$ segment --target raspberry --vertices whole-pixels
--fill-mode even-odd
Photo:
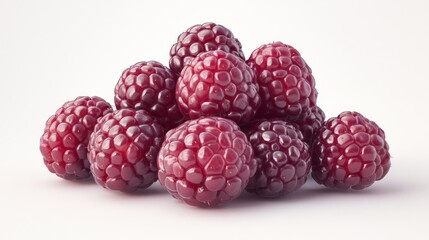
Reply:
[[[253,71],[244,61],[234,55],[219,50],[202,53],[191,62],[185,66],[178,80],[176,90],[176,96],[179,107],[183,114],[192,119],[196,119],[202,116],[218,116],[234,120],[237,123],[242,124],[251,120],[260,104],[260,98],[258,94],[258,86],[255,82]]]
[[[203,52],[215,50],[222,50],[226,52],[234,54],[244,60],[245,58],[241,48],[241,44],[238,39],[236,39],[231,31],[224,26],[210,22],[207,23],[195,25],[189,28],[178,37],[177,42],[171,48],[169,65],[173,72],[179,74],[185,65],[188,63],[200,53]]]
[[[357,112],[344,112],[336,117],[331,118],[322,126],[314,143],[312,161],[312,176],[319,184],[323,184],[328,187],[342,189],[362,189],[371,186],[376,180],[380,180],[388,173],[391,164],[388,144],[385,139],[385,133],[376,123],[366,118]]]
[[[302,133],[289,123],[279,120],[265,120],[251,127],[247,135],[254,151],[254,157],[257,162],[257,170],[255,176],[251,178],[246,190],[263,197],[277,197],[296,190],[300,188],[306,181],[311,166],[310,161],[310,154],[308,145],[303,140]]]
[[[89,137],[93,130],[98,118],[112,111],[110,104],[100,97],[95,97],[79,96],[75,100],[67,102],[61,107],[47,120],[43,134],[40,139],[40,150],[45,164],[49,171],[56,174],[58,176],[68,180],[74,180],[83,179],[91,176],[89,168],[89,163],[87,157],[87,146]]]
[[[237,198],[244,189],[247,184],[250,177],[253,176],[256,170],[256,162],[253,158],[253,152],[250,144],[245,135],[233,121],[217,117],[204,117],[199,119],[187,121],[178,127],[169,131],[159,153],[158,160],[158,164],[159,170],[158,174],[160,182],[169,192],[173,197],[183,200],[185,203],[196,206],[211,206]]]
[[[310,114],[305,116],[304,118],[298,120],[293,122],[292,124],[302,132],[305,142],[310,146],[312,146],[312,143],[317,134],[318,130],[320,129],[324,122],[325,118],[325,114],[321,108],[317,106],[313,106],[310,110]]]
[[[175,99],[175,95],[176,79],[170,69],[155,61],[143,61],[135,64],[123,71],[123,72],[115,88],[115,104],[117,109],[128,108],[133,108],[140,111],[142,109],[148,111],[164,128],[169,129],[177,126],[185,120],[177,105]]]
[[[273,42],[275,43],[263,45],[253,51],[247,62],[256,72],[256,78],[260,88],[259,92],[261,97],[261,106],[257,113],[257,117],[285,117],[289,120],[295,120],[304,115],[310,114],[309,109],[316,104],[317,96],[317,92],[315,88],[315,81],[310,68],[306,63],[297,50],[291,46],[278,42]]]
[[[157,180],[157,173],[156,158],[163,140],[164,133],[162,128],[145,110],[121,109],[108,114],[101,118],[97,124],[93,133],[90,138],[88,158],[91,164],[91,171],[97,183],[106,188],[126,192],[130,192],[139,189],[144,189],[148,187]]]

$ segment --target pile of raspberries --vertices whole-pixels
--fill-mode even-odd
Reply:
[[[377,124],[357,112],[346,111],[325,121],[325,114],[316,103],[318,94],[311,68],[295,48],[281,42],[265,44],[255,49],[246,61],[241,44],[228,28],[214,23],[205,23],[192,26],[180,35],[170,51],[169,68],[156,61],[140,61],[123,71],[114,89],[114,103],[116,110],[101,97],[80,96],[62,105],[47,121],[39,144],[44,163],[48,170],[60,177],[69,180],[94,179],[96,183],[107,189],[128,192],[146,189],[158,180],[173,197],[193,206],[213,206],[236,199],[244,190],[262,197],[281,197],[302,187],[310,173],[316,182],[330,188],[359,190],[370,186],[389,172],[390,164],[389,146],[385,139],[385,133]]]

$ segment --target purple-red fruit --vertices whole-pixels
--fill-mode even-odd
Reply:
[[[315,88],[315,81],[310,68],[296,49],[289,45],[278,42],[263,45],[253,51],[247,62],[255,71],[261,99],[261,106],[257,113],[257,117],[266,118],[278,117],[290,120],[295,120],[304,116],[310,114],[310,108],[316,105],[317,96],[317,92]]]
[[[156,158],[163,140],[164,134],[163,128],[145,110],[121,109],[106,115],[99,120],[90,139],[88,157],[91,164],[91,171],[96,182],[104,188],[126,192],[131,192],[140,189],[144,189],[148,187],[157,180],[157,169]]]
[[[43,134],[40,140],[40,150],[45,164],[49,171],[65,179],[74,180],[87,178],[91,176],[87,156],[87,146],[90,135],[93,131],[98,119],[104,115],[112,111],[110,104],[100,97],[79,96],[74,100],[67,102],[61,107],[47,120]]]
[[[323,124],[314,143],[312,159],[312,176],[319,184],[323,184],[328,187],[342,189],[362,189],[371,186],[375,181],[380,180],[388,173],[391,165],[390,161],[389,146],[385,139],[385,133],[376,123],[366,118],[358,112],[351,112],[347,111],[342,113],[336,117],[331,118]]]
[[[114,99],[117,109],[128,108],[132,108],[136,110],[146,110],[166,129],[170,129],[177,126],[184,121],[184,117],[178,108],[175,98],[176,78],[172,71],[157,61],[143,61],[135,64],[123,71],[121,76],[117,83],[114,91],[115,95]]]
[[[210,22],[194,25],[181,34],[178,38],[176,43],[171,47],[170,54],[170,59],[169,63],[170,69],[178,75],[186,64],[188,63],[200,53],[215,50],[221,50],[232,54],[244,60],[245,58],[241,48],[241,44],[238,39],[236,39],[231,31],[224,26]]]
[[[233,121],[217,117],[205,117],[199,119],[187,121],[178,127],[169,131],[166,136],[158,157],[159,177],[159,181],[168,191],[172,196],[183,201],[188,204],[196,206],[213,206],[217,204],[229,201],[238,197],[244,189],[248,182],[250,177],[254,175],[256,170],[256,162],[253,158],[253,152],[250,144],[245,135]]]
[[[310,152],[307,143],[305,143],[301,132],[292,125],[286,122],[279,120],[266,120],[258,123],[248,130],[247,135],[254,151],[254,157],[257,162],[257,170],[255,175],[250,180],[246,188],[247,192],[251,192],[263,197],[278,197],[294,191],[298,189],[305,183],[311,167],[310,160]]]
[[[258,86],[255,81],[255,76],[253,71],[243,60],[232,54],[219,50],[202,53],[185,66],[178,80],[176,90],[176,96],[179,108],[185,116],[191,119],[196,119],[203,116],[217,116],[230,119],[239,124],[243,124],[249,122],[254,116],[260,104],[260,98],[258,92]]]
[[[323,124],[325,120],[325,114],[321,108],[317,106],[313,106],[310,110],[310,114],[305,116],[301,119],[299,119],[293,122],[293,125],[299,129],[302,133],[305,141],[311,147],[314,140],[319,130]]]

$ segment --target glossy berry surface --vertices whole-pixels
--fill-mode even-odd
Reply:
[[[279,120],[266,120],[260,122],[249,129],[247,133],[250,142],[254,151],[254,157],[257,162],[257,170],[255,176],[251,178],[246,190],[263,197],[277,197],[294,191],[298,189],[305,183],[311,167],[310,160],[310,153],[308,145],[304,141],[301,132],[292,125],[286,122]]]
[[[305,116],[301,119],[299,119],[293,122],[293,125],[299,129],[303,135],[305,142],[309,144],[309,146],[311,146],[316,136],[318,131],[322,126],[325,120],[325,114],[323,110],[319,107],[317,106],[313,106],[310,110],[310,114]]]
[[[129,192],[148,187],[157,180],[157,171],[156,158],[163,140],[164,133],[162,128],[145,110],[121,109],[105,115],[97,124],[93,133],[90,138],[88,156],[91,166],[91,171],[97,183],[102,186],[108,189]]]
[[[201,53],[191,62],[185,66],[178,80],[176,88],[176,97],[180,109],[185,116],[191,119],[196,119],[202,116],[217,116],[227,118],[233,120],[237,123],[242,124],[251,120],[260,104],[260,99],[254,73],[250,67],[241,59],[233,55],[220,50]]]
[[[322,126],[314,144],[312,159],[312,176],[319,184],[323,184],[328,187],[342,189],[362,189],[370,186],[376,181],[381,179],[388,173],[391,164],[388,144],[385,139],[385,133],[376,123],[366,118],[358,112],[344,112],[336,117],[331,118]]]
[[[184,117],[178,108],[175,98],[176,78],[172,71],[158,62],[154,61],[143,61],[135,64],[123,71],[122,75],[118,81],[114,91],[115,95],[114,99],[117,109],[128,108],[133,108],[137,110],[147,110],[164,128],[169,129],[177,126],[184,121]]]
[[[178,75],[186,64],[188,63],[200,53],[215,50],[221,50],[237,56],[244,60],[244,55],[241,48],[241,44],[238,39],[236,39],[231,31],[227,28],[221,25],[210,22],[194,25],[181,34],[178,38],[176,43],[171,47],[170,54],[170,59],[169,63],[170,69]]]
[[[317,96],[317,92],[315,88],[315,80],[312,74],[312,70],[307,64],[296,49],[289,45],[278,42],[263,45],[253,51],[247,62],[255,71],[257,81],[260,87],[259,91],[261,98],[261,106],[257,112],[257,116],[266,118],[279,117],[285,117],[289,120],[295,120],[305,115],[310,114],[310,108],[316,104]]]
[[[172,196],[194,206],[211,206],[237,198],[244,189],[250,178],[256,172],[256,162],[253,158],[253,152],[250,144],[245,135],[233,121],[217,117],[205,117],[194,120],[190,120],[178,127],[169,131],[163,144],[160,152],[158,158],[159,173],[158,174],[160,183],[167,189]]]
[[[87,146],[90,135],[93,131],[98,119],[104,115],[112,111],[110,104],[100,97],[95,97],[79,96],[75,100],[67,102],[61,107],[47,120],[43,134],[40,140],[40,150],[43,157],[44,163],[48,170],[60,177],[70,180],[74,180],[87,178],[91,176],[87,156]]]

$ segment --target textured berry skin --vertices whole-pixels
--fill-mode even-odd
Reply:
[[[391,164],[388,144],[385,139],[385,133],[376,123],[366,118],[357,112],[344,112],[336,117],[330,118],[321,128],[314,144],[312,159],[312,176],[319,184],[323,184],[328,187],[342,189],[362,189],[371,186],[376,180],[380,180],[388,173]]]
[[[256,116],[269,118],[276,117],[285,117],[289,120],[295,120],[304,115],[310,114],[310,108],[316,104],[317,96],[317,92],[315,88],[315,81],[310,68],[296,49],[289,45],[284,44],[280,42],[274,42],[274,43],[263,45],[253,51],[247,62],[255,71],[258,84],[260,88],[259,92],[261,97],[261,105]]]
[[[143,61],[135,64],[123,71],[122,75],[118,81],[114,91],[115,95],[114,99],[117,109],[128,108],[133,108],[140,111],[142,109],[148,111],[166,130],[177,126],[184,121],[184,117],[178,108],[175,98],[176,78],[172,71],[157,61]]]
[[[104,99],[97,97],[79,96],[75,100],[67,102],[61,107],[47,120],[43,134],[40,140],[40,150],[45,164],[49,171],[64,179],[71,180],[85,179],[91,176],[87,156],[87,146],[90,135],[93,131],[98,119],[104,115],[112,111],[112,107]]]
[[[169,131],[167,134],[158,157],[158,164],[159,170],[158,174],[160,182],[169,192],[174,197],[194,206],[211,206],[237,198],[244,189],[248,182],[250,177],[254,175],[256,170],[256,162],[253,158],[253,152],[250,144],[245,135],[233,121],[217,117],[205,117],[194,120],[190,120],[178,127]]]
[[[178,80],[176,88],[176,96],[179,107],[183,114],[191,119],[196,119],[202,116],[217,116],[227,118],[235,121],[236,123],[241,124],[248,122],[253,118],[260,103],[260,98],[258,92],[258,86],[255,82],[255,75],[251,68],[242,60],[234,55],[219,50],[201,53],[191,62],[185,66]]]
[[[169,63],[170,69],[177,74],[179,74],[185,65],[188,63],[200,53],[215,50],[222,50],[237,56],[244,60],[245,58],[241,48],[241,44],[238,39],[236,39],[231,31],[224,26],[210,22],[194,25],[181,34],[178,38],[176,43],[171,47],[170,54],[170,59]]]
[[[325,120],[325,114],[323,110],[319,107],[317,106],[313,106],[310,110],[310,114],[301,119],[299,119],[293,122],[293,125],[300,130],[303,135],[305,142],[310,146],[312,146],[313,141],[317,134],[319,129],[321,128]]]
[[[97,183],[102,186],[108,189],[126,192],[131,192],[140,189],[144,189],[148,187],[157,180],[157,171],[156,158],[163,140],[164,134],[163,128],[144,110],[122,109],[106,115],[96,124],[94,132],[90,137],[88,158],[91,164],[91,171]]]
[[[251,192],[263,197],[278,197],[296,190],[300,188],[305,183],[311,167],[310,158],[310,151],[308,146],[303,139],[302,133],[292,125],[286,122],[279,120],[265,120],[251,127],[247,134],[250,142],[254,151],[254,157],[257,162],[257,170],[255,176],[251,178],[246,188],[247,192]]]

